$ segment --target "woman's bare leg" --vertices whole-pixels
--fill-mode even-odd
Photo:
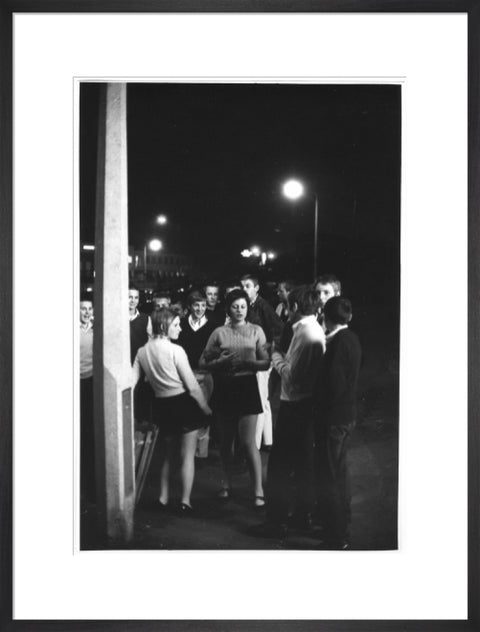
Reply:
[[[263,497],[262,470],[261,456],[256,444],[256,435],[257,415],[247,415],[240,418],[239,425],[239,436],[241,444],[245,451],[250,474],[253,484],[255,497]]]
[[[181,492],[181,503],[191,506],[190,498],[194,480],[195,470],[195,453],[197,444],[198,430],[193,430],[193,431],[183,434],[180,441],[180,466]]]
[[[161,458],[160,481],[160,489],[159,502],[165,505],[168,503],[169,497],[169,480],[172,443],[173,439],[169,437],[162,440],[161,449]]]
[[[226,489],[230,489],[233,469],[233,446],[236,430],[236,424],[234,419],[229,416],[222,417],[219,419],[220,439],[220,453],[224,475],[223,486]]]

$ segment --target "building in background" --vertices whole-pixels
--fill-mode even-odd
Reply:
[[[190,257],[184,254],[174,253],[164,251],[154,252],[134,248],[129,246],[129,280],[144,292],[153,292],[158,289],[167,288],[177,290],[187,284],[192,274],[192,261]],[[80,279],[81,291],[93,291],[95,275],[94,262],[95,249],[93,245],[84,243],[80,248]]]

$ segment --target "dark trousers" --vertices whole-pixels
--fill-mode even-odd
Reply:
[[[142,374],[142,377],[134,388],[133,395],[134,415],[135,421],[139,424],[146,421],[150,422],[152,418],[152,409],[154,397],[153,390],[149,383],[145,381]]]
[[[80,482],[81,498],[95,503],[96,493],[95,460],[94,414],[93,405],[93,377],[89,377],[80,380],[80,468]]]
[[[309,399],[298,402],[289,402],[281,401],[275,430],[274,439],[268,462],[266,492],[267,517],[270,521],[280,523],[286,522],[291,506],[291,487],[292,483],[291,474],[294,475],[295,494],[294,511],[301,515],[311,513],[314,501],[313,484],[314,466],[313,468],[314,442],[312,411],[312,401]]]
[[[317,507],[324,526],[325,537],[329,540],[336,542],[348,541],[351,517],[351,498],[347,467],[347,449],[348,439],[354,427],[354,422],[343,425],[332,425],[328,427],[317,428],[315,446],[317,494]]]

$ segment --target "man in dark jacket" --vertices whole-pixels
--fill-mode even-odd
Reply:
[[[314,406],[316,455],[318,470],[318,507],[323,524],[325,541],[328,548],[345,549],[349,547],[350,507],[350,498],[347,467],[347,441],[354,427],[356,416],[357,386],[361,360],[361,348],[356,334],[347,327],[352,317],[352,308],[349,300],[339,295],[327,301],[323,310],[327,332],[327,343],[326,352],[322,359],[318,385],[314,392],[315,402]]]
[[[140,295],[137,286],[129,285],[129,302],[130,340],[131,362],[132,366],[138,349],[144,345],[152,334],[152,327],[150,317],[146,314],[139,312],[138,308]],[[150,386],[145,380],[141,380],[136,386],[134,390],[134,416],[137,421],[143,421],[149,419],[150,413],[150,406],[153,393]]]
[[[139,299],[139,290],[135,286],[130,285],[128,294],[129,302],[130,339],[131,361],[132,366],[138,349],[146,343],[152,334],[152,327],[150,319],[146,314],[140,313],[138,309]]]

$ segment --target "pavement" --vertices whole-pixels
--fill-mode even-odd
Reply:
[[[254,508],[249,476],[244,465],[240,461],[238,471],[233,481],[233,494],[227,504],[218,500],[217,495],[221,485],[221,465],[217,447],[211,442],[208,458],[196,458],[196,473],[192,499],[195,515],[182,517],[174,510],[161,511],[156,504],[159,474],[158,452],[154,453],[142,495],[135,512],[133,540],[127,545],[112,547],[101,540],[97,534],[95,505],[85,506],[81,513],[81,548],[87,550],[122,548],[141,550],[314,550],[322,547],[321,534],[319,530],[309,534],[293,531],[281,538],[266,538],[252,535],[249,529],[265,520],[265,511]],[[348,460],[352,497],[351,550],[392,550],[397,548],[398,448],[398,412],[399,390],[398,355],[390,339],[382,338],[377,330],[371,336],[365,335],[363,342],[367,351],[360,376],[358,421],[349,441]],[[261,452],[264,477],[268,463],[268,452]],[[275,416],[279,403],[278,395],[272,402],[272,409]],[[178,487],[174,481],[172,499],[178,498]]]
[[[155,453],[140,501],[136,508],[133,540],[125,547],[112,547],[142,550],[316,550],[322,547],[321,531],[317,529],[310,533],[291,531],[283,538],[268,538],[251,535],[250,529],[265,520],[265,510],[254,508],[249,476],[244,465],[240,460],[233,482],[233,494],[228,502],[219,501],[216,496],[221,486],[221,467],[218,449],[212,444],[207,459],[196,458],[196,474],[192,498],[195,515],[182,517],[175,509],[160,510],[156,504],[159,472],[158,459]],[[366,392],[360,403],[360,418],[350,440],[348,459],[351,480],[352,500],[351,550],[389,550],[397,548],[397,475],[398,453],[398,421],[395,416],[397,397],[391,380]],[[96,513],[93,505],[82,512],[81,535],[81,549],[109,549],[97,536],[95,525]],[[267,452],[262,452],[262,463],[265,476],[269,456]],[[172,499],[178,498],[178,482],[174,481]]]

